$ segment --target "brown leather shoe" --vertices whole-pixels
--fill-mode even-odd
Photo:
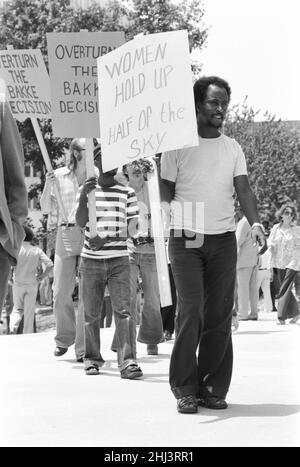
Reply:
[[[220,410],[227,409],[228,405],[226,401],[223,399],[218,397],[212,396],[209,397],[201,398],[198,399],[198,405],[203,407],[216,410]]]

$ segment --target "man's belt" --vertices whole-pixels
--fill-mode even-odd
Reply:
[[[146,244],[150,244],[154,243],[154,239],[152,237],[148,236],[140,236],[138,237],[132,238],[133,242],[134,245],[137,246]]]
[[[74,223],[61,223],[60,226],[67,227],[73,227],[77,225]]]

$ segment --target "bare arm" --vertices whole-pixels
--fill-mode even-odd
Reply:
[[[175,191],[175,182],[173,182],[160,178],[159,179],[160,195],[162,203],[163,202],[169,203],[174,199]]]
[[[95,189],[96,185],[96,179],[97,178],[93,177],[86,180],[82,188],[79,199],[79,203],[77,209],[75,217],[77,225],[83,229],[86,225],[89,219],[88,202],[88,193],[94,189]]]
[[[259,216],[257,208],[257,202],[256,197],[253,192],[249,184],[247,175],[241,175],[234,178],[234,185],[240,204],[245,215],[250,225],[257,222],[258,224],[260,221]],[[260,255],[266,250],[266,241],[264,233],[260,227],[254,227],[252,230],[252,237],[255,242],[257,241],[261,246]]]
[[[40,264],[43,264],[45,268],[44,271],[39,274],[38,273],[37,280],[41,280],[45,277],[49,275],[53,270],[53,263],[51,259],[41,250],[40,253]]]
[[[257,204],[256,197],[253,192],[249,184],[248,178],[245,174],[234,178],[234,185],[240,204],[245,215],[250,225],[251,225],[255,222],[260,222],[257,208]]]

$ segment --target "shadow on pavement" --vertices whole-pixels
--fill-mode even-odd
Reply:
[[[235,404],[229,404],[228,409],[219,411],[215,411],[203,408],[199,408],[198,414],[206,415],[211,414],[215,419],[202,422],[200,424],[209,424],[228,419],[242,417],[242,418],[253,417],[284,417],[292,415],[300,412],[300,405],[276,404],[253,404],[249,405]]]
[[[281,333],[285,331],[276,330],[272,331],[240,331],[238,330],[233,334],[238,335],[265,335],[277,333]]]

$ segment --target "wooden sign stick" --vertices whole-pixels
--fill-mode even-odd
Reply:
[[[97,225],[96,206],[95,189],[89,193],[88,198],[89,223],[90,237],[92,238],[97,235]],[[94,146],[92,138],[86,138],[86,157],[85,161],[86,163],[86,168],[87,178],[95,176],[94,157]],[[80,29],[80,32],[88,32],[88,29]]]
[[[51,163],[45,143],[40,128],[37,118],[35,118],[31,117],[31,121],[38,141],[47,171],[52,171],[53,169]],[[56,179],[56,183],[54,185],[54,193],[58,203],[59,208],[63,222],[67,222],[67,217],[59,188],[58,182]]]
[[[91,239],[97,235],[97,223],[96,208],[96,204],[95,189],[89,193],[88,198],[89,222],[89,226]],[[94,157],[94,147],[92,138],[86,138],[86,166],[87,178],[95,176]]]
[[[159,288],[161,306],[164,307],[172,305],[172,301],[168,266],[165,243],[163,223],[161,208],[159,186],[157,168],[155,160],[151,158],[154,169],[154,173],[148,175],[148,180],[147,184],[150,203],[152,229],[154,241],[155,252],[157,269]]]

